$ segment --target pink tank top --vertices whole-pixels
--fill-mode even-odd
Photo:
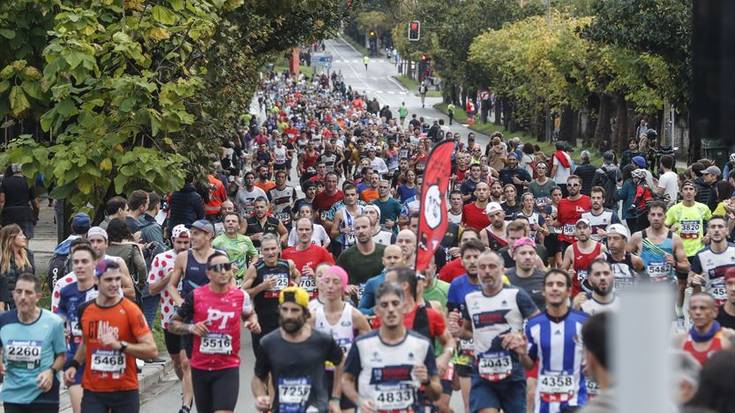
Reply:
[[[198,369],[210,371],[238,367],[240,363],[239,353],[240,345],[241,319],[242,314],[248,314],[254,311],[249,297],[242,289],[234,287],[224,293],[216,293],[210,290],[209,285],[205,285],[194,290],[194,312],[193,323],[205,322],[210,332],[205,336],[200,337],[192,334],[193,342],[191,366]]]

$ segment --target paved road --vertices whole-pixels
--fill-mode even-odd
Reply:
[[[422,110],[419,96],[414,95],[415,91],[408,91],[391,77],[397,73],[396,67],[385,59],[374,58],[369,62],[367,72],[362,62],[362,56],[348,44],[340,40],[327,41],[327,52],[334,56],[333,70],[341,71],[347,84],[360,92],[366,91],[370,97],[376,96],[382,105],[387,104],[397,113],[397,109],[404,100],[409,110],[409,114],[416,113],[429,120],[438,119],[444,116],[431,106],[441,101],[441,98],[426,98],[426,108]],[[160,385],[144,392],[141,413],[154,413],[175,412],[181,404],[180,386],[175,376],[171,375]],[[249,333],[244,333],[242,338],[239,398],[236,411],[240,413],[255,413],[254,404],[250,389],[250,384],[253,374],[254,361]],[[462,411],[461,397],[455,392],[451,405],[456,412]],[[465,126],[455,124],[451,129],[461,133],[464,139],[469,131]],[[488,138],[477,134],[477,142],[484,147]],[[257,103],[252,109],[257,112]],[[292,182],[296,177],[292,173]]]

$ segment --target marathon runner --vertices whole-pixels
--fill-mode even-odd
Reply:
[[[627,248],[629,252],[640,256],[645,266],[647,274],[652,282],[674,283],[678,278],[687,277],[689,270],[689,262],[680,237],[664,225],[666,210],[666,204],[662,201],[652,201],[649,207],[648,215],[649,227],[633,234]]]
[[[255,373],[251,386],[257,410],[265,412],[291,412],[296,413],[338,411],[341,395],[327,387],[325,363],[329,362],[336,366],[341,364],[343,357],[342,350],[332,336],[313,329],[308,322],[310,316],[308,293],[299,287],[291,286],[280,291],[278,298],[278,315],[280,327],[263,336],[261,342],[256,351]],[[268,395],[269,377],[275,393]],[[339,381],[339,369],[334,380]]]
[[[280,243],[274,234],[264,234],[262,242],[261,251],[262,257],[248,268],[242,287],[252,299],[261,329],[261,333],[252,333],[253,351],[257,356],[261,338],[272,331],[278,329],[278,298],[281,291],[299,281],[299,274],[292,261],[279,258],[280,252]]]
[[[182,407],[179,413],[189,413],[193,402],[193,392],[190,365],[182,337],[173,334],[168,331],[168,326],[175,311],[175,302],[170,289],[175,288],[170,282],[176,259],[179,254],[188,250],[190,246],[191,233],[182,223],[172,228],[172,239],[173,249],[156,255],[152,261],[148,277],[149,291],[153,294],[161,294],[161,320],[166,348],[171,358],[175,373],[181,382],[182,388]]]
[[[718,305],[726,301],[727,297],[725,275],[728,269],[735,268],[735,246],[727,241],[727,223],[724,217],[716,216],[709,220],[707,234],[710,240],[709,245],[695,254],[691,260],[691,270],[689,274],[689,284],[695,292],[704,290],[714,297]]]
[[[700,364],[704,364],[709,357],[716,352],[724,350],[729,350],[733,348],[733,341],[735,334],[732,330],[722,328],[716,320],[717,312],[717,305],[713,296],[708,293],[702,292],[696,292],[688,299],[689,309],[689,316],[693,324],[691,328],[688,332],[679,334],[675,339],[675,345],[693,356]]]
[[[84,365],[82,381],[83,393],[81,411],[85,413],[116,413],[139,412],[140,406],[136,359],[153,359],[159,354],[151,332],[139,307],[132,301],[119,295],[122,277],[119,264],[115,260],[103,259],[97,263],[95,270],[99,292],[96,298],[85,303],[79,308],[79,319],[83,340],[64,374],[66,382],[74,382],[77,369]]]
[[[525,335],[528,342],[528,354],[519,353],[521,362],[526,369],[532,369],[538,361],[539,366],[537,383],[534,395],[534,413],[549,412],[567,412],[585,404],[587,399],[586,381],[583,371],[583,344],[578,338],[579,333],[588,316],[584,313],[570,308],[569,302],[572,284],[570,275],[558,269],[551,269],[544,277],[545,311],[528,320],[525,330]]]
[[[294,246],[285,249],[282,254],[282,258],[293,261],[295,267],[300,273],[301,277],[299,282],[299,286],[308,292],[311,298],[315,298],[317,293],[315,276],[314,272],[317,267],[322,264],[327,264],[334,265],[335,261],[332,255],[324,248],[312,242],[314,226],[313,222],[307,218],[299,218],[294,225],[298,235],[298,243]]]
[[[590,211],[582,213],[581,218],[587,219],[590,223],[592,230],[591,238],[595,241],[600,242],[605,238],[605,230],[608,225],[621,222],[615,210],[604,208],[606,196],[606,189],[600,186],[593,186],[590,193],[591,207]]]
[[[331,237],[339,242],[342,246],[342,250],[346,250],[356,244],[355,225],[355,219],[363,214],[364,207],[357,204],[357,190],[355,186],[351,184],[347,184],[343,186],[344,200],[343,198],[344,206],[337,211],[334,216],[333,224],[331,228]]]
[[[278,170],[278,165],[276,165],[275,180],[275,187],[268,190],[268,198],[272,205],[272,213],[287,229],[291,227],[291,223],[294,204],[296,200],[296,190],[291,186],[287,185],[287,181],[288,175],[286,170]]]
[[[241,284],[245,273],[250,263],[258,256],[258,252],[250,238],[239,233],[243,222],[239,214],[233,212],[223,216],[224,226],[224,233],[216,237],[212,242],[212,246],[216,249],[226,252],[235,267],[235,279],[238,284]]]
[[[585,312],[591,316],[601,312],[610,311],[616,312],[620,305],[619,299],[614,290],[614,279],[612,265],[605,259],[601,258],[597,258],[590,264],[587,279],[587,283],[592,292],[582,291],[574,297],[573,308]]]
[[[187,295],[184,302],[172,317],[168,328],[168,332],[179,335],[191,334],[193,338],[191,368],[194,398],[198,413],[234,412],[239,390],[239,382],[241,319],[245,321],[247,327],[256,334],[261,331],[249,296],[233,284],[233,266],[224,252],[216,251],[207,259],[207,275],[210,280],[208,284],[197,288]]]
[[[286,244],[288,231],[280,220],[273,216],[268,215],[269,207],[269,201],[265,198],[258,198],[253,202],[254,214],[246,220],[246,235],[248,235],[256,248],[260,248],[262,239],[265,234],[273,234],[279,237],[279,243]]]
[[[66,343],[64,337],[64,320],[47,310],[40,308],[38,303],[42,296],[42,281],[31,273],[20,273],[17,278],[12,292],[15,308],[0,314],[0,375],[4,376],[1,394],[5,413],[55,413],[59,411],[59,392],[60,384],[57,376],[65,362]]]
[[[604,253],[607,261],[611,264],[613,272],[615,289],[619,291],[624,288],[635,285],[645,273],[644,263],[640,257],[632,254],[626,250],[626,244],[629,242],[630,234],[627,228],[621,224],[612,224],[606,228],[608,250]]]
[[[403,252],[400,246],[393,244],[384,247],[382,261],[384,269],[381,273],[369,279],[364,285],[363,291],[359,303],[358,308],[360,312],[367,316],[374,316],[375,294],[380,286],[384,283],[386,272],[405,264],[403,257]]]
[[[348,285],[348,275],[340,266],[330,266],[324,270],[320,280],[321,287],[319,296],[324,305],[315,308],[314,317],[309,317],[309,322],[316,330],[332,336],[346,357],[357,335],[369,332],[371,328],[366,318],[350,304],[342,300]],[[327,376],[327,389],[334,395],[341,393],[341,381],[335,381],[336,370],[342,367],[326,362]],[[343,394],[340,398],[340,410],[353,410],[357,407],[347,398]]]
[[[605,246],[601,243],[592,239],[591,234],[592,229],[589,220],[585,218],[580,218],[575,225],[576,242],[565,249],[561,269],[572,275],[572,296],[576,297],[582,290],[584,282],[587,277],[591,262],[598,258],[602,257],[606,250]]]
[[[497,251],[504,247],[508,246],[506,229],[508,222],[505,218],[505,213],[502,208],[501,205],[495,202],[489,202],[486,207],[486,213],[490,224],[481,231],[480,232],[480,238],[486,246],[493,250]]]
[[[346,360],[342,380],[342,392],[363,412],[404,412],[419,411],[424,403],[420,398],[419,389],[431,400],[437,400],[441,394],[442,389],[430,341],[425,337],[406,328],[404,322],[404,291],[399,285],[387,282],[380,287],[376,295],[376,311],[382,322],[378,330],[358,337],[353,344]]]
[[[449,328],[456,337],[464,339],[473,338],[475,358],[470,395],[470,407],[473,412],[497,413],[501,410],[505,413],[526,413],[526,381],[519,357],[527,353],[526,341],[522,331],[524,321],[537,314],[538,310],[528,294],[520,289],[504,285],[502,272],[503,264],[502,258],[495,252],[486,250],[477,259],[478,278],[482,286],[482,290],[468,293],[464,299],[465,303],[460,324],[460,316],[456,311],[449,314]]]
[[[581,194],[581,179],[575,175],[570,175],[567,179],[567,183],[566,188],[568,192],[568,197],[562,198],[559,202],[557,209],[557,222],[561,225],[562,233],[557,236],[560,243],[560,250],[565,251],[568,246],[574,243],[575,226],[582,214],[591,210],[592,204],[589,196]]]

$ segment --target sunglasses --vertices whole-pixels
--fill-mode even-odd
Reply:
[[[222,272],[231,270],[233,264],[229,263],[218,263],[220,264],[215,264],[208,266],[208,270],[215,272]]]

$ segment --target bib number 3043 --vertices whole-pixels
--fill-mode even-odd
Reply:
[[[478,370],[481,377],[489,381],[495,382],[505,379],[511,375],[513,366],[510,354],[504,351],[500,352],[485,353],[479,356],[478,361]]]

